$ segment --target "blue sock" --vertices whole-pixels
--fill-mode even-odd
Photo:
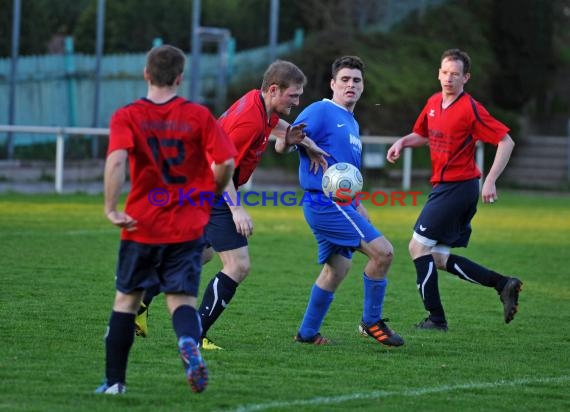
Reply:
[[[323,321],[327,313],[334,296],[333,292],[326,291],[314,284],[312,288],[309,300],[303,320],[299,330],[299,334],[303,340],[307,340],[313,338],[319,331]]]
[[[364,272],[363,275],[364,297],[362,321],[368,326],[372,325],[382,318],[382,311],[385,294],[387,286],[387,279],[378,280],[369,278]]]
[[[197,343],[201,336],[202,330],[200,318],[197,311],[193,307],[186,305],[182,305],[175,310],[172,316],[172,324],[178,338],[185,337],[192,337]]]

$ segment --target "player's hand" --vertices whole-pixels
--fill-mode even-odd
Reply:
[[[123,228],[130,232],[136,230],[137,228],[136,226],[138,222],[135,219],[123,212],[113,211],[109,211],[106,216],[109,221],[116,226]]]
[[[285,142],[287,146],[291,146],[300,144],[306,136],[303,130],[307,125],[304,123],[300,123],[293,126],[288,126],[285,136]]]
[[[483,185],[481,193],[483,203],[491,203],[491,204],[498,200],[498,197],[495,183],[489,180],[486,180]]]
[[[399,158],[403,148],[402,149],[402,144],[400,140],[397,140],[388,150],[386,156],[387,161],[391,163],[395,163]]]
[[[253,232],[253,222],[250,216],[243,207],[239,206],[230,207],[237,232],[246,237],[252,236]]]
[[[320,148],[313,140],[306,136],[303,140],[301,144],[305,149],[310,161],[310,171],[315,174],[317,173],[320,166],[323,170],[323,173],[328,167],[328,163],[325,157],[331,156],[327,152]]]

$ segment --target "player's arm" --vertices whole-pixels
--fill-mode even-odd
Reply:
[[[515,144],[509,134],[506,134],[497,145],[497,149],[493,163],[486,178],[482,188],[482,198],[484,203],[492,203],[498,198],[496,190],[496,181],[502,173],[508,163]]]
[[[294,126],[290,126],[286,121],[280,119],[277,125],[272,131],[272,133],[276,138],[275,150],[279,153],[289,153],[295,150],[298,145],[304,148],[310,160],[310,170],[317,174],[319,167],[322,167],[323,171],[329,166],[325,158],[326,157],[331,156],[319,147],[312,139],[307,136],[303,130],[307,125],[304,123],[300,123]]]
[[[237,232],[247,237],[251,236],[253,233],[253,222],[251,217],[249,214],[237,199],[237,192],[232,181],[226,186],[225,190],[225,194],[231,201],[232,204],[228,203]]]
[[[282,154],[291,152],[295,150],[297,145],[301,144],[305,136],[303,129],[307,126],[302,123],[292,126],[283,119],[279,119],[277,125],[272,129],[271,134],[275,136],[276,140],[275,147],[276,152]]]
[[[127,150],[121,149],[112,151],[107,157],[105,165],[104,176],[104,211],[107,218],[110,222],[117,226],[124,228],[129,231],[136,230],[136,220],[124,213],[117,211],[117,207],[119,199],[126,176],[126,171],[128,154]]]
[[[414,132],[402,137],[392,144],[392,145],[388,150],[386,156],[387,160],[391,163],[395,163],[395,162],[400,156],[404,148],[411,147],[413,148],[427,145],[429,143],[429,139]]]
[[[235,162],[233,158],[231,158],[221,163],[214,163],[212,166],[214,176],[215,186],[215,194],[221,194],[231,181],[232,176],[235,168]],[[233,182],[232,185],[233,188]]]

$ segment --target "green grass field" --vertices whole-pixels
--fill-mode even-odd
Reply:
[[[570,196],[504,193],[497,204],[479,206],[470,248],[457,251],[499,272],[518,275],[525,282],[518,315],[510,325],[503,324],[502,307],[494,290],[468,284],[441,272],[440,287],[450,326],[448,334],[414,330],[413,325],[425,315],[415,285],[415,273],[406,248],[420,206],[369,207],[373,221],[393,243],[396,251],[384,312],[392,327],[406,339],[406,346],[389,350],[356,333],[361,310],[363,256],[356,255],[351,273],[337,293],[321,332],[338,344],[322,348],[292,343],[305,308],[309,291],[320,268],[316,261],[316,245],[298,207],[259,207],[250,209],[256,226],[251,242],[252,272],[209,335],[225,350],[204,353],[210,372],[210,385],[203,394],[193,394],[186,383],[176,349],[175,336],[161,295],[152,306],[149,319],[150,337],[137,338],[131,352],[127,379],[128,393],[121,397],[94,395],[93,391],[102,381],[104,368],[104,332],[114,294],[114,274],[119,232],[102,217],[102,197],[81,195],[0,195],[0,267],[3,290],[0,294],[0,410],[13,411],[373,411],[570,411],[570,270]],[[220,269],[216,259],[204,268],[202,286]]]

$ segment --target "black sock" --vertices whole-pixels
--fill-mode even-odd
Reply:
[[[195,308],[187,305],[182,305],[175,310],[172,316],[172,324],[178,338],[183,337],[192,337],[197,343],[201,336],[201,332],[200,319]]]
[[[202,336],[205,336],[210,327],[213,325],[229,303],[234,295],[239,284],[222,272],[220,271],[210,282],[206,289],[199,309],[199,313],[201,317],[202,325]]]
[[[126,372],[129,352],[134,340],[134,334],[135,326],[134,322],[135,316],[134,314],[113,311],[109,320],[108,331],[105,339],[106,347],[106,375],[107,383],[110,387],[116,383],[126,383]]]
[[[438,286],[438,272],[432,254],[422,256],[414,260],[417,274],[417,286],[426,310],[430,312],[429,318],[434,322],[445,322],[445,313],[440,298]]]
[[[455,255],[450,255],[447,261],[446,270],[450,273],[455,275],[464,280],[474,283],[480,284],[487,287],[493,287],[498,291],[502,290],[506,283],[508,278],[498,273],[488,269],[464,257]]]
[[[145,290],[144,297],[142,301],[142,304],[138,312],[139,315],[145,311],[150,305],[155,296],[156,296],[161,293],[160,292],[160,284],[158,284]]]

